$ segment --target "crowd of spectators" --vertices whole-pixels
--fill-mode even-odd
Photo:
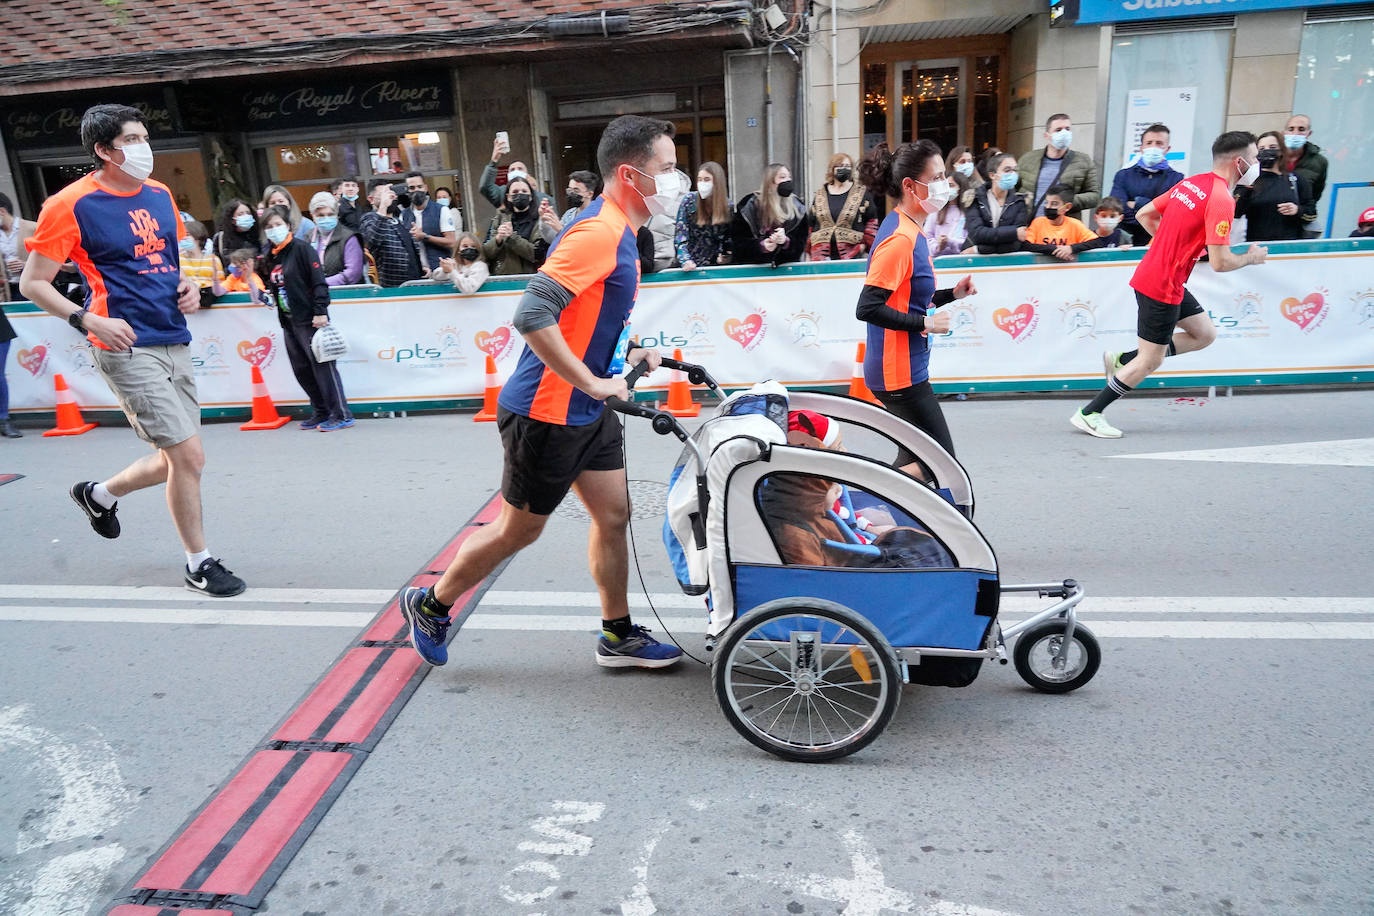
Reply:
[[[601,191],[601,178],[592,170],[571,172],[561,201],[544,193],[525,161],[517,158],[500,168],[511,151],[504,135],[498,135],[479,179],[478,191],[497,211],[484,225],[466,224],[449,187],[430,189],[424,173],[411,170],[400,184],[378,177],[364,185],[356,176],[342,176],[312,195],[304,212],[287,186],[269,184],[256,200],[230,199],[220,208],[215,224],[207,227],[186,215],[188,234],[181,253],[182,271],[200,287],[206,306],[226,292],[263,293],[270,250],[264,219],[278,208],[292,236],[316,252],[329,288],[368,283],[392,288],[413,281],[445,281],[461,294],[475,293],[491,276],[527,275],[537,270],[563,229],[585,212]],[[1168,127],[1157,122],[1143,130],[1131,163],[1104,182],[1093,157],[1075,148],[1072,117],[1060,112],[1045,121],[1042,146],[1018,156],[995,147],[977,152],[961,145],[948,151],[943,165],[957,193],[924,223],[934,256],[1032,252],[1068,261],[1091,249],[1149,245],[1150,236],[1135,219],[1138,210],[1182,180]],[[822,183],[806,203],[787,163],[768,163],[758,186],[732,204],[723,167],[712,160],[698,166],[694,182],[684,174],[677,204],[650,219],[637,238],[642,273],[737,264],[777,265],[805,260],[865,259],[888,205],[855,180],[855,159],[841,151],[830,158]],[[1260,176],[1252,186],[1236,190],[1236,218],[1244,218],[1246,241],[1269,241],[1313,237],[1318,203],[1326,186],[1327,160],[1312,139],[1311,119],[1297,113],[1282,128],[1259,135]],[[34,224],[19,217],[8,198],[0,196],[0,293],[16,299],[24,236]],[[1366,210],[1352,236],[1374,233]]]

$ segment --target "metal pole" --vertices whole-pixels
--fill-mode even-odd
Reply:
[[[831,88],[832,92],[831,111],[832,155],[837,155],[840,151],[840,145],[838,135],[838,32],[837,23],[838,15],[837,0],[832,0],[831,7],[831,26],[830,30],[831,44],[830,50],[831,58]]]

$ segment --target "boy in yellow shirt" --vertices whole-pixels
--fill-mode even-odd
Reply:
[[[1021,250],[1050,255],[1064,261],[1075,260],[1077,252],[1102,246],[1102,242],[1094,232],[1076,218],[1067,217],[1065,213],[1072,206],[1073,192],[1062,185],[1055,185],[1047,191],[1044,200],[1044,216],[1035,218],[1028,227],[1026,240],[1021,244]]]

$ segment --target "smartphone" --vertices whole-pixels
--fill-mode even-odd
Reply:
[[[502,152],[509,152],[510,148],[509,144],[508,131],[498,131],[496,135],[496,140],[502,148]]]

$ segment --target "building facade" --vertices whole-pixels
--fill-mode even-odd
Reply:
[[[1062,110],[1074,120],[1074,148],[1096,159],[1105,185],[1129,161],[1142,125],[1159,119],[1172,127],[1175,168],[1203,168],[1210,140],[1225,129],[1281,130],[1292,112],[1306,113],[1331,169],[1317,225],[1344,236],[1359,211],[1374,204],[1374,188],[1337,186],[1374,181],[1374,151],[1362,140],[1374,132],[1374,3],[1241,0],[878,0],[860,5],[795,0],[711,0],[689,4],[536,0],[530,3],[474,2],[451,14],[411,0],[391,2],[385,21],[359,4],[204,0],[178,14],[103,0],[8,0],[0,14],[0,185],[31,218],[47,196],[90,167],[77,136],[81,112],[94,102],[126,101],[145,111],[157,156],[155,177],[172,187],[185,210],[204,220],[227,198],[256,195],[268,184],[284,184],[302,205],[334,176],[396,177],[413,168],[456,193],[468,225],[484,229],[492,211],[476,192],[496,131],[508,131],[513,156],[528,162],[544,191],[560,192],[570,171],[594,167],[595,138],[617,113],[638,113],[671,119],[677,127],[679,164],[691,174],[706,159],[723,164],[735,200],[755,189],[768,161],[791,165],[803,198],[813,192],[837,150],[857,157],[878,143],[930,138],[947,150],[957,145],[1021,153],[1043,145],[1044,119]]]

